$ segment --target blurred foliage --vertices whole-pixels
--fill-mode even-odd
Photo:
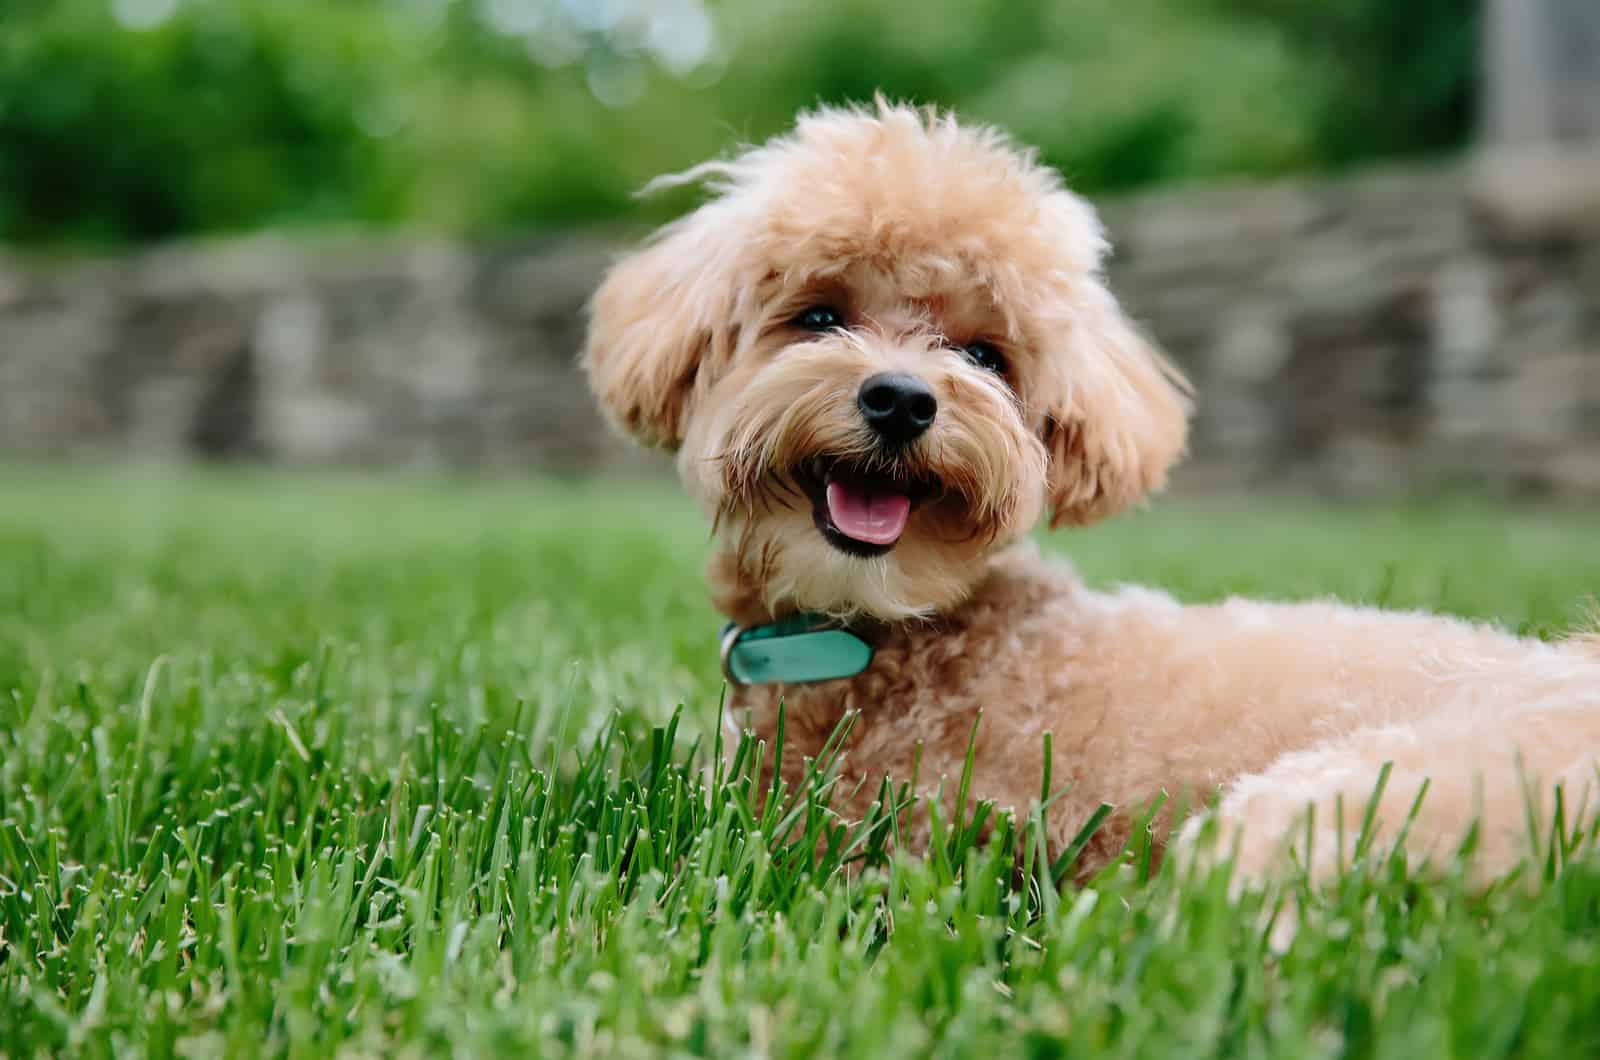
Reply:
[[[1468,130],[1475,112],[1480,0],[1218,0],[1207,0],[1218,16],[1244,15],[1279,28],[1289,46],[1303,58],[1320,89],[1308,105],[1319,160],[1336,165],[1378,155],[1443,149],[1459,144]]]
[[[1006,126],[1088,192],[1231,174],[1273,174],[1455,146],[1468,132],[1474,72],[1474,0],[809,0],[5,0],[0,22],[0,238],[34,242],[115,242],[272,225],[403,222],[463,231],[664,215],[682,207],[687,192],[639,203],[631,192],[653,176],[782,129],[803,106],[867,98],[874,92],[945,105]]]

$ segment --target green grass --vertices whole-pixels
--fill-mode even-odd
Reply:
[[[1453,879],[1412,881],[1398,862],[1363,863],[1323,896],[1303,897],[1296,944],[1279,958],[1263,942],[1273,895],[1230,897],[1224,876],[1143,878],[1141,850],[1081,892],[1043,886],[1029,818],[1007,824],[1016,844],[977,846],[959,821],[935,855],[916,861],[886,851],[882,823],[852,828],[819,811],[816,790],[766,803],[752,787],[748,742],[734,765],[716,766],[715,620],[699,588],[705,529],[669,488],[397,481],[243,473],[192,475],[0,469],[0,1056],[173,1054],[852,1055],[1600,1056],[1600,860],[1580,854],[1558,874],[1532,863],[1521,884],[1472,895]],[[1456,505],[1397,508],[1167,502],[1147,515],[1051,540],[1097,581],[1148,580],[1195,600],[1237,591],[1286,597],[1317,595],[1450,610],[1546,635],[1571,625],[1600,581],[1600,516]]]

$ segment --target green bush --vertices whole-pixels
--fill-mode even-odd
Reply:
[[[641,203],[631,193],[651,177],[783,128],[803,106],[867,98],[875,91],[943,105],[1008,126],[1088,192],[1233,174],[1271,174],[1454,145],[1464,137],[1472,97],[1473,0],[1430,0],[1402,7],[1375,0],[911,0],[728,0],[705,9],[695,0],[612,0],[587,6],[558,0],[8,0],[0,26],[0,239],[21,242],[115,242],[276,225],[404,223],[462,231],[664,216],[683,206],[684,194]],[[707,13],[717,36],[708,52],[679,57],[641,43],[647,12]],[[629,16],[597,29],[601,11]]]
[[[380,80],[384,56],[372,47],[363,19],[314,13],[309,6],[290,17],[270,5],[195,5],[193,12],[144,33],[125,31],[107,18],[101,3],[65,0],[8,18],[0,44],[0,230],[17,239],[133,239],[300,219],[394,218],[404,185],[382,145],[362,132],[355,110]]]
[[[1336,0],[1213,0],[1219,14],[1241,14],[1276,28],[1295,52],[1303,56],[1319,88],[1310,105],[1314,139],[1319,158],[1333,165],[1381,155],[1437,150],[1456,146],[1464,138],[1477,107],[1476,77],[1480,0]]]

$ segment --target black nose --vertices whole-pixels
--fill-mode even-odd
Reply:
[[[933,423],[937,410],[937,400],[928,385],[914,376],[898,373],[880,373],[866,379],[858,392],[858,406],[866,421],[885,443],[905,445],[919,436]]]

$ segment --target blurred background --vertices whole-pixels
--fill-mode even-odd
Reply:
[[[1590,0],[336,0],[5,0],[0,20],[0,459],[72,457],[454,467],[578,475],[642,462],[606,433],[574,368],[585,300],[617,248],[695,201],[689,191],[635,199],[646,180],[782,130],[799,108],[886,93],[999,124],[1032,145],[1102,208],[1118,248],[1111,275],[1125,302],[1195,379],[1201,396],[1194,458],[1177,483],[1188,490],[1273,487],[1345,494],[1461,489],[1600,497],[1600,4]]]

